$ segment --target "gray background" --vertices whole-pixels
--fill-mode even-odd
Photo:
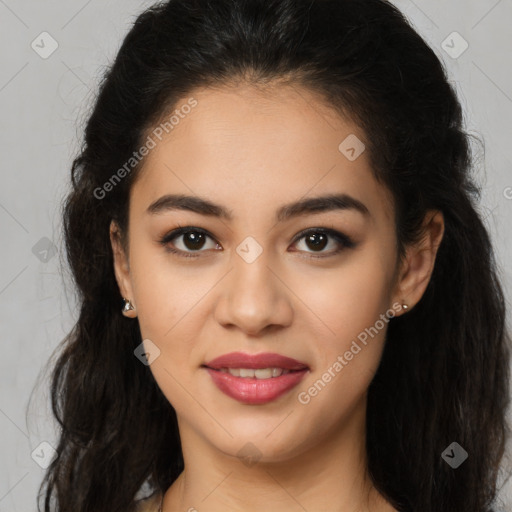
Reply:
[[[67,189],[70,164],[79,147],[81,134],[101,73],[114,56],[137,13],[154,2],[81,0],[64,1],[0,0],[0,130],[1,167],[0,224],[2,242],[0,276],[0,318],[2,349],[0,380],[0,511],[34,511],[38,486],[43,476],[42,464],[52,453],[46,442],[56,447],[55,427],[49,416],[47,381],[44,366],[57,344],[72,326],[77,316],[68,274],[61,275],[59,264],[64,261],[59,208]],[[477,181],[483,188],[481,211],[494,240],[509,307],[512,290],[512,151],[510,121],[512,117],[512,47],[509,23],[512,18],[512,0],[445,1],[395,0],[395,4],[403,11],[447,66],[451,80],[456,84],[466,115],[466,128],[484,139],[485,151],[475,146]],[[512,481],[502,481],[503,510],[512,510]],[[51,40],[41,32],[48,32],[59,46],[47,59],[40,56],[51,49]],[[29,398],[34,387],[28,416]]]

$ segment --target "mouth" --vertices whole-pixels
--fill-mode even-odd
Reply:
[[[274,400],[288,392],[299,383],[310,370],[306,364],[289,357],[273,353],[267,353],[252,355],[239,352],[235,352],[221,356],[200,366],[208,372],[217,388],[228,396],[242,403],[253,405],[263,404]]]
[[[260,368],[255,369],[253,368],[232,368],[230,367],[214,368],[204,365],[202,367],[211,369],[211,370],[223,373],[228,373],[234,377],[245,378],[253,378],[261,380],[266,379],[275,378],[291,373],[301,372],[307,369],[307,367],[302,369],[293,370],[276,367]]]
[[[202,365],[215,370],[238,370],[242,372],[235,376],[242,376],[255,377],[247,370],[261,370],[270,371],[272,375],[263,374],[267,378],[274,376],[280,376],[279,371],[285,372],[292,371],[300,371],[305,369],[309,369],[308,365],[290,357],[275,353],[266,353],[252,354],[241,352],[234,352],[225,354],[205,363]]]

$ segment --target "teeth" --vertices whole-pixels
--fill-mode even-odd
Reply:
[[[285,374],[290,373],[290,370],[279,368],[250,369],[240,368],[221,368],[220,371],[227,373],[237,377],[248,378],[266,379],[271,378],[278,377]]]
[[[289,373],[289,370],[284,370],[280,368],[272,368],[272,377],[277,377],[284,373]]]

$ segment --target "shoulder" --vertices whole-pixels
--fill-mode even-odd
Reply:
[[[159,512],[159,508],[161,503],[162,497],[162,492],[156,492],[146,498],[142,499],[138,501],[134,512]]]

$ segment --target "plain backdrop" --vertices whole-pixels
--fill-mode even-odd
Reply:
[[[43,2],[34,0],[0,0],[0,153],[1,161],[0,212],[1,246],[0,287],[1,368],[0,377],[0,512],[28,512],[36,510],[36,494],[44,472],[42,467],[56,444],[56,427],[49,414],[47,374],[41,373],[51,353],[76,320],[76,309],[69,277],[60,270],[64,259],[59,208],[68,187],[71,162],[80,145],[82,130],[102,73],[113,58],[136,15],[154,2],[127,0],[56,0]],[[493,238],[509,308],[512,294],[512,131],[510,127],[512,116],[512,37],[509,24],[512,17],[512,2],[508,0],[395,0],[395,4],[401,9],[446,65],[451,80],[456,86],[465,111],[467,130],[485,140],[485,151],[476,148],[477,178],[482,188],[481,212]],[[512,510],[512,482],[502,478],[503,510]],[[27,408],[34,387],[29,415]]]

